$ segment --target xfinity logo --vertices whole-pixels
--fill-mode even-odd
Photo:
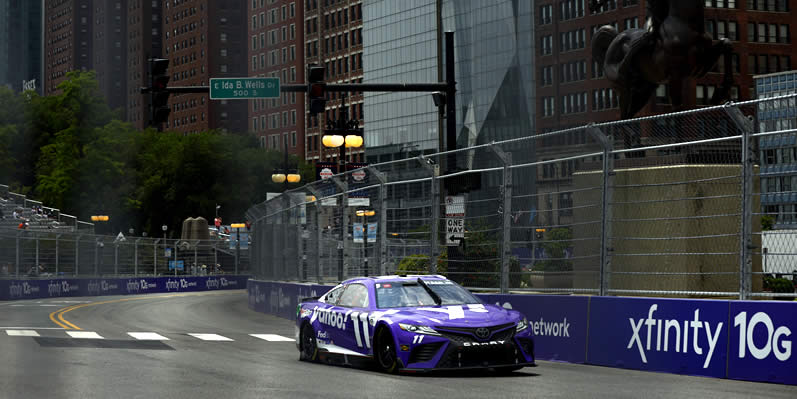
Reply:
[[[126,284],[126,289],[128,293],[133,292],[139,292],[139,282],[135,280],[128,280]]]
[[[100,284],[95,281],[91,280],[87,285],[87,290],[89,294],[90,295],[95,294],[99,294],[100,290]]]
[[[9,287],[9,294],[12,298],[31,295],[40,291],[40,287],[33,286],[26,282],[21,283],[23,284],[18,284],[12,283]]]
[[[633,332],[627,347],[628,350],[636,346],[643,363],[647,363],[646,353],[654,350],[658,352],[668,352],[671,348],[680,353],[689,353],[690,349],[697,355],[704,355],[704,347],[701,343],[702,340],[708,346],[703,368],[708,368],[712,358],[723,325],[722,321],[718,323],[713,331],[709,322],[700,320],[700,309],[694,310],[694,320],[678,320],[672,319],[668,320],[656,319],[652,317],[659,307],[656,303],[649,307],[647,318],[637,320],[628,318]],[[705,342],[700,338],[705,335]],[[652,344],[655,339],[655,348]]]
[[[219,280],[217,279],[210,278],[206,280],[206,287],[207,289],[211,289],[213,288],[218,289],[220,285]]]
[[[542,317],[538,321],[529,322],[531,327],[534,331],[534,335],[539,336],[565,337],[570,338],[569,331],[570,324],[565,317],[562,322],[546,322]]]
[[[499,341],[478,342],[464,342],[463,345],[464,347],[477,346],[483,346],[500,345],[504,345],[506,341],[504,340]]]
[[[169,291],[173,290],[178,291],[180,286],[180,284],[178,280],[172,280],[170,279],[166,281],[165,286],[167,291]]]

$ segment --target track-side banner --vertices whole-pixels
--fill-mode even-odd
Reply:
[[[487,294],[478,295],[484,302],[518,310],[526,316],[535,335],[535,350],[537,359],[573,362],[642,370],[797,385],[797,361],[792,351],[797,329],[797,302],[747,301],[537,295],[509,295]],[[260,312],[275,315],[293,320],[296,316],[296,306],[302,298],[321,296],[333,286],[248,280],[249,307]]]
[[[728,301],[601,297],[592,297],[590,307],[587,363],[615,367],[717,377],[725,377],[728,333]]]
[[[59,297],[90,296],[119,295],[130,295],[150,293],[185,292],[238,289],[244,289],[249,276],[227,275],[221,276],[151,277],[127,278],[85,278],[61,279],[0,280],[0,300],[10,300],[37,299]]]

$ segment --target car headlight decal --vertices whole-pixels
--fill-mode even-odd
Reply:
[[[524,330],[528,328],[528,322],[526,318],[527,317],[523,317],[518,323],[516,327],[516,332],[519,332]]]
[[[426,326],[407,324],[403,323],[399,323],[399,328],[405,331],[421,334],[434,335],[441,335],[437,331],[430,327]]]

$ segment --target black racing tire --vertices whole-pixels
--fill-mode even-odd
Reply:
[[[374,342],[374,357],[379,368],[384,372],[390,374],[398,373],[399,365],[395,344],[391,333],[388,328],[382,327],[376,331]]]
[[[300,333],[300,360],[305,361],[314,362],[318,360],[318,348],[314,328],[308,323],[304,323]]]

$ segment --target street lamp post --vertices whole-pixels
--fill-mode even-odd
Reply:
[[[322,139],[322,143],[325,147],[340,148],[340,152],[338,161],[340,166],[339,173],[346,177],[346,148],[360,148],[363,144],[363,133],[356,119],[352,120],[348,119],[349,113],[348,108],[346,105],[346,95],[344,94],[341,99],[341,106],[339,112],[339,116],[337,121],[327,120],[327,128]],[[341,220],[340,243],[339,247],[340,253],[338,265],[338,280],[343,280],[346,232],[346,225]],[[346,210],[347,204],[342,201],[342,215]],[[345,217],[341,215],[341,219]]]
[[[167,246],[166,239],[166,235],[168,228],[169,227],[165,224],[161,226],[163,232],[164,252]],[[166,269],[168,272],[168,259],[166,260],[167,264],[167,269]]]
[[[376,215],[374,209],[362,209],[356,211],[356,215],[362,217],[363,239],[364,276],[369,277],[368,254],[367,248],[368,236],[368,231],[366,221],[367,221],[367,217]]]
[[[283,212],[284,224],[286,230],[289,220],[286,214],[290,208],[290,199],[288,196],[288,184],[293,183],[299,183],[301,180],[301,176],[296,169],[289,169],[288,158],[288,147],[287,136],[285,136],[284,145],[284,161],[282,170],[275,169],[272,175],[272,181],[279,184],[280,183],[284,184],[283,193],[285,204],[285,212]],[[282,251],[283,260],[282,262],[284,270],[286,263],[286,252],[284,247]],[[287,240],[288,235],[286,231],[282,238]]]

